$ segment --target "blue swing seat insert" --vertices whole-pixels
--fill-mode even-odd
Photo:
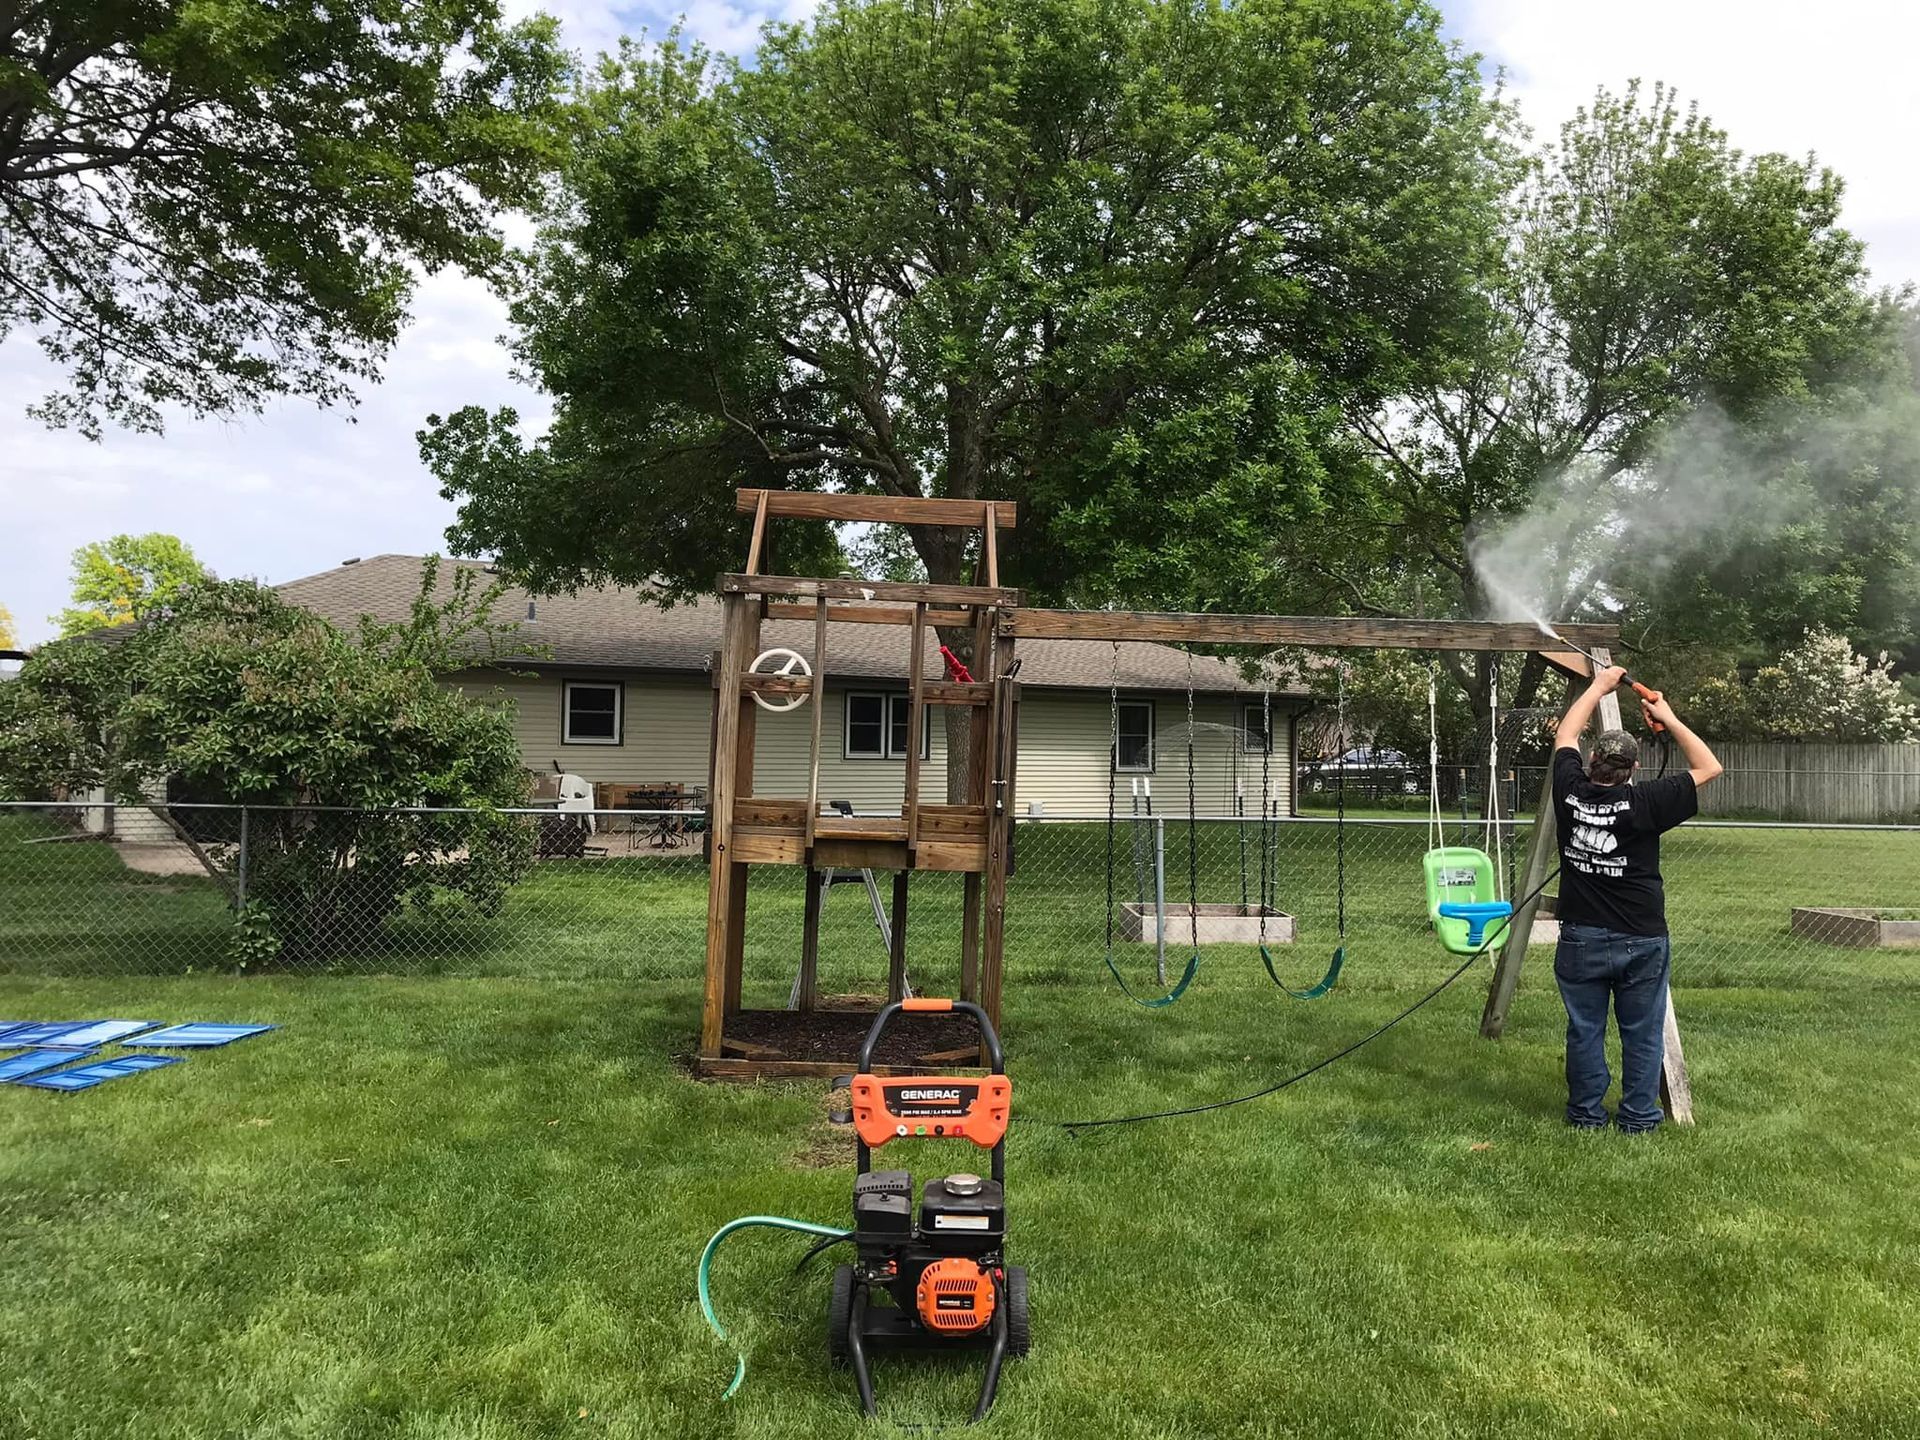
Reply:
[[[1438,908],[1439,915],[1444,918],[1467,920],[1468,927],[1464,943],[1471,949],[1478,949],[1483,942],[1486,928],[1491,921],[1508,919],[1512,914],[1512,905],[1504,901],[1490,902],[1442,902]]]

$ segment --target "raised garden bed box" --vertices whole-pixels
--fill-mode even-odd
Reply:
[[[1794,907],[1791,914],[1791,930],[1797,936],[1830,944],[1859,948],[1920,948],[1920,913],[1909,911],[1891,912],[1869,908],[1845,907]]]
[[[1218,944],[1258,945],[1261,941],[1261,907],[1234,903],[1202,903],[1197,907],[1198,935],[1188,904],[1171,901],[1166,905],[1165,943],[1175,946]],[[1160,939],[1153,906],[1132,902],[1123,904],[1120,927],[1121,938],[1130,942],[1157,943]],[[1265,914],[1265,940],[1268,945],[1293,943],[1295,931],[1294,916],[1269,908]]]

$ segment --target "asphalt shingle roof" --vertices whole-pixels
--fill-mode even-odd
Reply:
[[[510,584],[494,607],[495,618],[521,622],[522,634],[546,647],[548,655],[524,662],[533,667],[594,667],[704,672],[720,640],[721,602],[708,598],[663,609],[640,590],[622,587],[587,588],[573,595],[538,596]],[[277,586],[283,597],[341,626],[353,626],[363,614],[388,622],[404,619],[420,587],[423,557],[384,553]],[[1106,689],[1113,675],[1113,647],[1090,641],[1026,640],[1019,643],[1022,684],[1039,687]],[[829,626],[829,675],[870,679],[905,677],[907,658],[907,627],[842,624]],[[1119,647],[1118,682],[1121,689],[1185,690],[1189,656],[1177,647],[1126,642]],[[1246,688],[1234,665],[1198,654],[1191,661],[1194,689],[1204,692],[1229,692]],[[763,627],[763,648],[788,647],[810,655],[813,627],[808,621],[768,621]],[[481,562],[442,560],[442,587],[455,566],[486,571]],[[941,673],[940,658],[930,645],[929,676]]]

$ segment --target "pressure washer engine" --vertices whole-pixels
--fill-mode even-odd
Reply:
[[[971,1002],[911,997],[883,1008],[862,1044],[858,1074],[836,1082],[848,1090],[846,1107],[830,1117],[857,1130],[857,1164],[853,1190],[855,1261],[835,1268],[828,1311],[828,1348],[834,1361],[852,1365],[864,1413],[877,1415],[869,1355],[881,1347],[984,1347],[986,1368],[972,1420],[982,1420],[994,1402],[1004,1358],[1026,1354],[1030,1343],[1027,1275],[1023,1268],[1005,1264],[1005,1137],[1010,1115],[1011,1089],[998,1036],[984,1011]],[[989,1064],[986,1076],[880,1077],[871,1073],[874,1053],[884,1029],[898,1016],[961,1012],[977,1022]],[[874,1170],[872,1152],[908,1139],[963,1140],[989,1152],[988,1176],[963,1171],[927,1181],[915,1206],[914,1179],[907,1170]]]

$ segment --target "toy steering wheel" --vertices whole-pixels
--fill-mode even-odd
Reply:
[[[748,668],[748,673],[793,676],[796,672],[802,676],[812,676],[811,668],[805,657],[795,650],[784,648],[773,648],[760,653]],[[804,694],[789,695],[780,700],[773,700],[755,691],[751,696],[756,704],[768,711],[778,713],[794,710],[809,698]],[[761,666],[772,659],[785,661],[770,670],[762,671]]]

